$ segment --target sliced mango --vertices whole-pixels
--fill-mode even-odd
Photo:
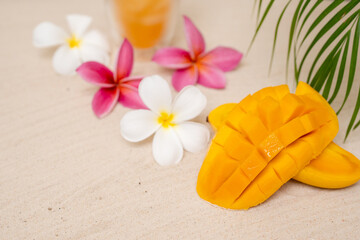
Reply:
[[[237,106],[237,103],[228,103],[219,106],[210,112],[208,116],[208,121],[214,129],[215,131],[219,131],[218,130],[225,120],[230,112]]]
[[[357,182],[360,178],[360,160],[353,155],[333,142],[332,141],[318,157],[314,159],[294,177],[292,178],[298,181],[313,186],[323,188],[345,188]],[[208,119],[209,122],[216,132],[222,125],[229,113],[238,104],[234,103],[228,103],[219,106],[210,112]],[[297,104],[297,106],[293,112],[293,114],[298,114],[302,112],[304,108],[299,102],[291,104]],[[288,98],[287,95],[284,99],[294,102],[295,98]],[[289,114],[285,119],[290,119],[291,117]],[[289,107],[289,105],[284,105],[284,107]],[[282,175],[287,173],[283,171]]]
[[[335,113],[323,97],[305,83],[299,83],[296,94],[291,94],[285,85],[274,87],[264,88],[253,95],[249,95],[237,104],[225,104],[216,109],[209,114],[209,121],[217,131],[198,176],[197,191],[200,197],[210,202],[226,208],[237,209],[245,209],[262,203],[290,179],[294,177],[298,180],[311,185],[325,187],[333,186],[337,187],[352,184],[360,178],[358,170],[350,171],[355,165],[360,167],[357,159],[340,148],[331,142],[338,132],[338,121]],[[331,160],[327,160],[328,156],[336,158],[332,163],[342,164],[345,158],[348,166],[343,168],[341,174],[330,167],[323,167]],[[323,182],[335,175],[345,175],[350,172],[353,177],[341,178],[343,181]],[[320,176],[314,180],[314,175]]]

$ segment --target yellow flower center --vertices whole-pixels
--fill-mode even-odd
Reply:
[[[174,118],[174,115],[172,114],[169,115],[167,112],[161,112],[161,113],[157,120],[160,125],[161,123],[162,127],[167,128],[170,126],[174,126],[176,125],[172,122]]]
[[[67,43],[68,42],[70,48],[73,48],[80,47],[81,41],[80,39],[76,38],[76,37],[74,34],[71,38],[67,39]]]

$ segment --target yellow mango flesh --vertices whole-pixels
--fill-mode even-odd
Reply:
[[[290,94],[286,86],[267,88],[247,97],[239,103],[232,106],[233,108],[220,126],[202,166],[198,178],[197,190],[200,197],[210,202],[226,208],[239,209],[245,209],[260,204],[272,195],[279,188],[308,164],[322,152],[335,136],[338,130],[338,123],[336,115],[333,111],[316,91],[304,83],[299,83],[300,89],[298,95]],[[209,117],[210,123],[212,118],[210,113]],[[229,105],[224,108],[231,108]]]
[[[360,160],[355,157],[354,155],[332,142],[324,150],[318,157],[312,160],[309,164],[299,171],[297,175],[292,178],[298,181],[313,186],[323,188],[345,188],[357,182],[360,178]],[[229,114],[234,108],[238,104],[234,103],[228,103],[220,106],[211,111],[208,118],[209,123],[210,123],[216,132],[219,128],[223,123]],[[303,111],[300,104],[297,111]],[[292,97],[287,100],[293,101]],[[285,169],[282,174],[286,174]]]

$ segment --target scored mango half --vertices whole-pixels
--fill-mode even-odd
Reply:
[[[307,84],[300,81],[295,94],[291,94],[286,85],[265,88],[243,99],[239,104],[225,104],[212,111],[209,115],[209,121],[217,131],[198,176],[197,191],[200,197],[219,206],[232,209],[247,209],[263,202],[279,189],[284,184],[292,178],[310,185],[326,188],[339,188],[346,187],[360,180],[360,161],[354,156],[332,142],[338,131],[338,122],[336,114],[324,98]]]

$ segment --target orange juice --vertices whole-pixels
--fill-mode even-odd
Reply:
[[[113,0],[113,5],[115,16],[115,20],[118,26],[121,30],[122,35],[128,39],[132,43],[134,47],[141,48],[147,48],[152,47],[159,43],[165,33],[170,17],[172,8],[173,0]]]

